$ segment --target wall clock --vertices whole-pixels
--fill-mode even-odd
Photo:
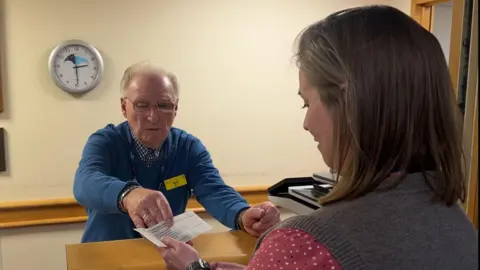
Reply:
[[[68,40],[56,46],[51,53],[49,58],[48,67],[51,74],[52,78],[57,86],[68,93],[77,94],[88,92],[96,87],[100,83],[103,73],[104,65],[102,57],[98,50],[93,46],[80,40]]]

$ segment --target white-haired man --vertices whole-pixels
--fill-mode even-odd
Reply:
[[[247,203],[234,189],[225,184],[214,165],[206,148],[199,139],[180,129],[171,127],[177,112],[179,95],[178,84],[175,76],[154,64],[142,61],[127,68],[121,82],[121,111],[127,121],[117,125],[110,124],[92,134],[89,138],[83,150],[81,160],[74,179],[74,195],[77,201],[87,209],[88,218],[82,242],[88,242],[127,239],[140,237],[132,228],[137,227],[149,227],[163,221],[171,225],[174,216],[184,212],[192,193],[211,215],[226,226],[235,229],[242,229],[254,236],[258,236],[264,231],[279,221],[279,211],[275,206],[267,202],[251,207]]]

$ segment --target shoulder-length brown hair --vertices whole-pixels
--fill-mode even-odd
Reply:
[[[460,200],[464,201],[465,191],[460,130],[462,121],[459,115],[445,57],[439,43],[435,37],[403,12],[389,6],[369,6],[340,11],[310,26],[299,35],[296,62],[311,84],[317,88],[323,103],[327,105],[335,119],[334,167],[343,177],[328,195],[321,199],[321,203],[326,204],[359,197],[377,188],[392,172],[409,173],[432,171],[435,177],[424,178],[440,200],[450,205]]]

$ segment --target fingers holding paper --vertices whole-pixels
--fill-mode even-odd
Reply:
[[[173,226],[173,216],[170,205],[164,195],[159,191],[147,189],[139,187],[133,190],[123,199],[122,203],[137,228],[146,228],[151,227],[163,221],[169,226]]]
[[[160,253],[163,258],[168,265],[174,268],[179,269],[186,269],[191,264],[199,260],[200,258],[199,253],[194,249],[192,245],[174,239],[169,237],[166,237],[161,240],[167,246],[163,248],[159,248]]]
[[[161,223],[147,229],[143,228],[133,229],[138,232],[145,238],[160,248],[166,247],[175,248],[175,243],[180,242],[193,248],[193,243],[190,241],[199,235],[211,230],[211,226],[202,219],[192,211],[189,211],[174,217],[174,224],[172,227],[168,227],[165,223]],[[171,237],[175,239],[169,247],[161,240],[167,237]]]

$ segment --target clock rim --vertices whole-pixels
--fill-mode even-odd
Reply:
[[[104,62],[102,56],[96,47],[82,40],[76,39],[70,39],[60,43],[54,48],[50,54],[48,62],[48,68],[51,76],[56,85],[61,89],[69,93],[74,94],[79,94],[88,92],[92,90],[98,86],[102,78],[104,70]],[[65,85],[58,77],[54,69],[54,65],[55,57],[61,50],[68,46],[73,46],[71,45],[76,45],[83,46],[90,50],[94,54],[97,59],[98,65],[98,75],[87,88],[79,90],[75,90]]]

